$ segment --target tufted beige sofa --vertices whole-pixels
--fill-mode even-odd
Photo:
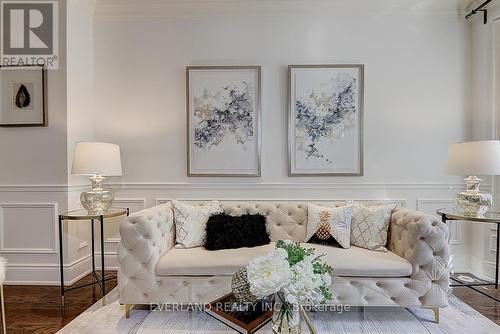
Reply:
[[[332,287],[334,294],[333,303],[354,306],[385,305],[389,302],[406,307],[414,306],[433,309],[438,320],[439,308],[447,305],[447,293],[449,285],[449,248],[447,242],[448,227],[435,216],[399,208],[392,214],[387,254],[353,247],[347,250],[330,247],[313,245],[317,252],[326,254],[326,259],[334,268],[334,275],[341,277],[337,286]],[[273,248],[274,244],[258,247],[233,250],[208,251],[203,248],[185,249],[175,249],[175,229],[171,204],[167,203],[131,214],[120,226],[121,241],[118,254],[120,266],[119,277],[120,302],[126,305],[126,315],[133,304],[209,302],[230,291],[231,274],[256,256],[264,255]],[[224,211],[232,215],[261,213],[266,216],[268,231],[272,240],[289,239],[302,242],[306,235],[307,213],[307,202],[287,201],[221,201]],[[333,202],[313,202],[319,205],[335,207],[341,203]],[[204,202],[190,201],[198,206]]]

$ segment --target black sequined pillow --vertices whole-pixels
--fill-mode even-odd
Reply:
[[[208,220],[206,228],[206,235],[205,248],[209,250],[232,249],[247,247],[254,247],[269,244],[270,239],[266,230],[266,220],[265,216],[259,214],[253,215],[231,216],[226,214],[217,214],[211,216]]]

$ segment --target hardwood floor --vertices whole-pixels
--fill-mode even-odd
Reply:
[[[60,300],[60,288],[56,286],[4,286],[7,329],[7,334],[51,334],[56,332],[70,322],[102,297],[98,284],[93,287],[87,287],[65,293],[65,305],[64,312],[61,311]],[[118,284],[115,278],[106,282],[106,288],[108,292]],[[75,285],[83,284],[91,281],[90,274],[77,282]]]
[[[455,287],[451,289],[453,294],[500,326],[500,303],[497,302],[467,287]],[[463,283],[489,283],[469,273],[454,273],[452,277]],[[486,286],[484,287],[477,287],[477,289],[481,291],[500,300],[500,289],[496,291],[494,286]],[[456,286],[459,282],[451,280],[451,284]]]
[[[101,298],[99,286],[89,287],[66,293],[66,306],[64,312],[61,313],[59,287],[23,286],[5,286],[6,313],[8,334],[51,334],[56,332]],[[452,288],[452,293],[493,321],[500,325],[500,304],[465,287]],[[116,286],[116,278],[107,282],[107,292]],[[90,275],[76,283],[77,285],[90,282]],[[487,293],[493,293],[500,298],[500,290],[495,291],[490,287]]]
[[[480,294],[468,288],[462,287],[452,288],[452,293],[463,301],[482,314],[500,326],[500,303],[496,302],[495,301]],[[492,288],[485,292],[497,297],[495,298],[500,298],[500,290],[496,290],[496,293],[493,286]]]

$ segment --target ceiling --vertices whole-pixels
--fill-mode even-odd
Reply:
[[[466,13],[474,5],[483,1],[465,0],[97,0],[96,16],[164,16],[209,15],[223,11],[233,12],[274,13],[294,13],[322,12],[339,14],[344,13],[396,14],[402,13],[411,14],[440,14],[461,15]]]

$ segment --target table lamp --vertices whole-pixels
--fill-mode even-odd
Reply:
[[[463,211],[465,215],[473,217],[480,216],[488,211],[492,205],[492,194],[480,192],[479,187],[482,180],[475,175],[500,175],[500,141],[492,140],[487,141],[477,141],[454,144],[449,146],[448,162],[448,174],[465,176],[466,190],[456,195],[456,202],[459,209]]]
[[[99,215],[105,213],[111,207],[114,196],[113,192],[103,189],[102,186],[106,176],[122,176],[122,171],[120,149],[118,145],[108,143],[92,142],[78,142],[75,147],[72,168],[72,174],[77,175],[89,175],[92,188],[90,191],[83,192],[80,196],[82,206],[92,215]]]

